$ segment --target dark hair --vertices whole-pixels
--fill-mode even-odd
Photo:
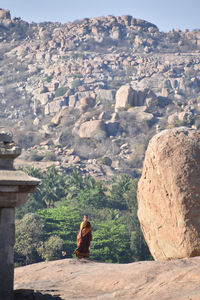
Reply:
[[[88,219],[88,214],[84,214],[84,217],[85,215]]]

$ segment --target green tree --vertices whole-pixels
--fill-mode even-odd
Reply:
[[[39,210],[38,213],[41,217],[45,223],[46,239],[53,235],[57,235],[59,237],[64,241],[64,245],[63,249],[67,252],[67,257],[71,257],[76,247],[76,237],[80,224],[81,219],[82,221],[82,217],[79,212],[78,209],[71,206],[59,206],[55,208],[54,208]]]
[[[48,240],[44,242],[42,242],[38,249],[38,252],[41,257],[47,261],[52,260],[60,259],[62,256],[62,252],[64,245],[64,241],[59,236],[55,235],[51,236],[50,236]]]
[[[135,201],[136,189],[133,179],[129,176],[124,174],[118,177],[114,177],[111,184],[109,188],[108,199],[108,206],[112,208],[120,209],[121,210],[125,210],[129,209],[131,204],[132,200]]]
[[[97,229],[93,232],[93,240],[91,246],[91,258],[96,260],[109,262],[120,263],[130,262],[132,258],[131,254],[130,243],[130,236],[125,225],[123,223],[121,218],[116,219],[110,219],[104,221],[97,225]]]
[[[42,260],[41,259],[38,253],[38,249],[40,244],[44,239],[45,234],[44,227],[44,222],[41,217],[36,214],[32,213],[29,213],[24,216],[21,220],[17,220],[16,223],[16,234],[15,249],[16,253],[25,257],[25,264],[27,264],[35,262]]]

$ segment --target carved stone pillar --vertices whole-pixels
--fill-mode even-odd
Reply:
[[[15,170],[13,166],[13,162],[16,157],[20,155],[21,149],[13,142],[11,133],[7,132],[0,132],[0,300],[13,300],[13,292],[14,270],[14,254],[15,232],[15,207],[25,203],[27,199],[28,193],[35,191],[36,187],[40,182],[38,179],[29,176],[24,172]]]

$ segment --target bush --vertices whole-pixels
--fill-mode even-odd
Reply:
[[[39,261],[41,260],[38,251],[39,244],[43,241],[45,232],[44,231],[44,222],[41,217],[36,214],[32,213],[29,213],[24,216],[21,220],[17,220],[16,223],[16,235],[15,250],[18,255],[21,255],[25,257],[25,263],[27,264]]]
[[[35,150],[31,152],[29,158],[30,161],[41,161],[44,157],[45,156],[41,153],[39,153]]]
[[[102,158],[98,158],[100,159],[98,160],[101,165],[104,165],[111,166],[112,162],[112,160],[108,157],[100,157]]]
[[[51,260],[60,259],[62,256],[62,252],[64,244],[64,243],[63,239],[56,235],[52,235],[47,241],[41,243],[41,245],[38,249],[38,252],[41,257],[47,261]]]
[[[76,78],[76,80],[75,78],[71,84],[71,87],[74,88],[76,88],[80,86],[81,84],[81,80],[78,78]]]
[[[48,76],[44,79],[49,83],[52,81],[53,77],[53,75],[49,75],[51,76]]]
[[[53,152],[46,152],[44,155],[44,159],[42,160],[47,161],[56,161],[57,159],[57,157],[55,153]]]
[[[66,87],[59,87],[61,88],[57,88],[57,90],[55,92],[55,97],[61,97],[62,96],[67,92],[68,88]]]

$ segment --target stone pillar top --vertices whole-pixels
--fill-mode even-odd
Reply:
[[[0,130],[0,196],[1,194],[0,201],[0,207],[14,207],[23,204],[25,201],[25,195],[31,192],[35,192],[36,186],[40,184],[40,180],[36,178],[30,176],[23,171],[15,170],[13,164],[15,158],[21,154],[21,149],[13,140],[13,136],[11,132],[4,130]],[[10,196],[7,195],[10,194]]]
[[[11,132],[3,130],[1,130],[0,133],[0,170],[12,170],[14,169],[13,164],[13,160],[21,154],[21,149],[13,140],[13,136]]]

